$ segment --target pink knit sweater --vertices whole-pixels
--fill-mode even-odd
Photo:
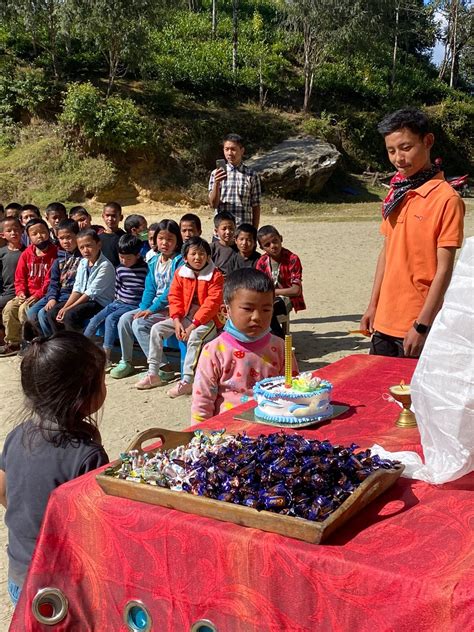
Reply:
[[[200,356],[193,386],[192,407],[192,424],[197,423],[246,402],[252,398],[252,389],[256,382],[265,378],[284,374],[284,341],[270,333],[253,343],[244,343],[237,340],[227,332],[224,332],[205,346]]]

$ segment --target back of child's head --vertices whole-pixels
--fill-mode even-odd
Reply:
[[[234,235],[236,239],[241,233],[245,233],[250,234],[255,242],[257,241],[257,230],[252,224],[248,223],[242,223],[237,227]]]
[[[407,128],[415,134],[422,138],[431,131],[428,117],[421,111],[416,108],[409,107],[405,107],[389,114],[385,116],[379,124],[377,128],[380,134],[384,137],[402,129]]]
[[[67,217],[67,213],[66,208],[62,203],[58,202],[51,202],[46,208],[45,213],[47,217],[51,214],[54,213],[60,214],[64,216],[65,218]]]
[[[25,227],[25,230],[28,235],[30,230],[33,226],[40,224],[44,226],[48,231],[49,233],[49,227],[47,223],[44,219],[37,217],[39,218],[34,218],[29,220]]]
[[[97,243],[101,242],[100,238],[94,229],[90,228],[86,228],[79,231],[77,235],[77,239],[88,237],[90,238]]]
[[[194,236],[187,240],[184,244],[182,248],[182,255],[185,259],[189,251],[192,247],[203,250],[209,258],[211,255],[211,249],[209,243],[204,239],[199,236]]]
[[[202,231],[201,219],[196,214],[190,213],[185,213],[180,219],[179,223],[180,225],[185,222],[192,222],[199,233]]]
[[[261,243],[261,240],[265,237],[269,235],[276,235],[280,237],[281,237],[281,235],[277,229],[272,225],[265,225],[258,229],[257,234],[257,238],[259,243]]]
[[[21,382],[26,402],[26,409],[33,419],[36,427],[43,435],[46,440],[52,440],[51,430],[58,429],[63,438],[71,438],[84,432],[84,421],[91,423],[94,428],[98,425],[92,415],[101,407],[105,393],[104,375],[105,365],[105,355],[102,350],[82,334],[70,331],[61,331],[48,338],[36,337],[34,327],[29,323],[25,323],[24,336],[30,343],[21,362]]]
[[[130,233],[132,229],[138,229],[142,225],[146,224],[146,219],[144,216],[137,214],[131,214],[125,218],[124,225],[124,230],[128,233]]]
[[[183,243],[182,236],[177,222],[171,219],[164,219],[159,222],[155,231],[153,240],[155,245],[157,243],[157,239],[158,235],[161,231],[165,231],[169,232],[175,236],[177,241],[175,249],[175,252],[179,253],[181,251]]]
[[[72,218],[75,216],[80,215],[85,215],[91,217],[89,212],[84,207],[80,205],[76,205],[71,208],[69,212],[69,217]]]
[[[272,279],[262,272],[253,268],[241,268],[232,272],[225,277],[224,290],[224,301],[226,305],[230,305],[237,291],[241,289],[244,289],[261,293],[266,293],[270,292],[274,293],[274,285]]]
[[[218,228],[220,224],[224,221],[230,221],[234,223],[235,226],[235,216],[231,213],[227,211],[221,211],[216,214],[213,219],[215,228]]]
[[[121,236],[118,242],[118,253],[124,255],[132,254],[134,255],[138,255],[143,245],[142,241],[135,235],[126,234]]]
[[[62,220],[61,220],[57,228],[58,233],[62,230],[67,230],[74,234],[78,235],[79,231],[79,227],[78,223],[74,220],[70,218]]]
[[[19,217],[19,215],[22,209],[22,205],[16,202],[11,202],[6,205],[4,212],[6,216],[12,216]]]
[[[157,229],[159,225],[159,222],[154,222],[148,226],[148,231],[154,233]]]
[[[40,218],[41,216],[40,210],[36,205],[32,204],[26,204],[22,206],[20,213],[20,215],[25,211],[30,211],[36,214],[36,216]]]

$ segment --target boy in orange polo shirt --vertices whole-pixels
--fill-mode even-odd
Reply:
[[[361,320],[361,328],[373,333],[370,353],[396,357],[419,357],[432,323],[442,304],[445,292],[451,279],[456,249],[462,245],[465,207],[461,198],[445,180],[443,175],[431,162],[430,154],[434,141],[426,114],[413,108],[405,108],[386,116],[377,128],[384,137],[389,159],[398,171],[383,205],[381,232],[385,239],[378,261],[369,305]]]

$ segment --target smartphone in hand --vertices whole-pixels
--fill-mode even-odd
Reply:
[[[226,169],[226,160],[224,159],[219,159],[217,160],[216,161],[216,169],[220,169],[224,171],[225,173]]]

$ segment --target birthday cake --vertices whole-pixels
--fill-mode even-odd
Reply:
[[[285,378],[282,376],[267,378],[256,383],[253,389],[254,397],[257,403],[255,414],[258,418],[271,422],[294,424],[323,420],[332,416],[333,408],[330,403],[332,383],[313,376],[308,372],[291,379],[291,387],[285,387]]]

